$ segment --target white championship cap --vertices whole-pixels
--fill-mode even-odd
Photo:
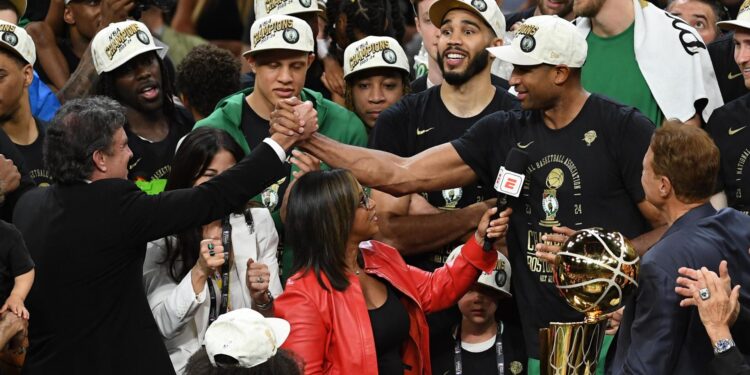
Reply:
[[[512,297],[512,293],[510,292],[511,280],[511,268],[509,260],[504,255],[498,251],[498,259],[494,270],[490,273],[482,272],[476,282],[494,290],[505,296]],[[448,262],[452,262],[460,253],[463,245],[460,245],[452,251],[447,259]]]
[[[156,45],[153,37],[147,27],[143,24],[139,22],[130,20],[113,23],[104,28],[96,34],[91,43],[91,50],[94,66],[98,74],[112,71],[123,65],[138,55],[148,52],[161,50],[163,48]]]
[[[314,52],[314,42],[312,30],[306,22],[298,18],[285,15],[271,15],[257,20],[251,25],[250,35],[251,49],[245,52],[243,55],[253,54],[260,51],[277,49],[290,50],[296,50],[306,52]]]
[[[254,3],[254,10],[256,19],[259,19],[269,15],[290,15],[313,12],[323,12],[319,7],[317,0],[256,0]]]
[[[482,17],[485,21],[492,29],[497,37],[503,38],[506,28],[505,18],[495,1],[496,0],[439,0],[432,4],[429,10],[429,16],[432,23],[439,29],[443,19],[448,12],[454,9],[463,9],[474,13]]]
[[[718,22],[717,25],[720,28],[726,30],[733,30],[739,28],[750,29],[750,0],[745,0],[742,4],[739,10],[737,18],[735,20]]]
[[[23,28],[11,23],[0,20],[0,46],[16,55],[29,64],[33,65],[36,60],[36,56],[35,45],[32,39]]]
[[[515,65],[527,66],[543,64],[556,65],[563,65],[573,68],[579,68],[583,66],[587,55],[587,42],[583,36],[572,23],[557,16],[544,15],[527,18],[516,30],[512,43],[506,46],[486,48],[490,53],[499,59]]]
[[[242,308],[222,314],[209,326],[205,334],[204,343],[207,354],[212,365],[216,366],[215,355],[225,355],[238,361],[239,367],[249,368],[263,363],[276,354],[277,350],[287,338],[290,332],[290,324],[285,320],[277,318],[265,318],[259,313],[248,308]]]
[[[403,49],[397,41],[390,37],[368,36],[349,45],[344,52],[344,78],[346,78],[351,74],[361,71],[374,68],[389,68],[400,69],[408,73],[410,73],[408,59]]]

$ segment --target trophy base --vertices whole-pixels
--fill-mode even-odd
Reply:
[[[540,341],[540,363],[542,375],[596,375],[596,369],[605,333],[607,320],[603,319],[595,322],[551,323],[549,328],[540,329],[539,337]]]

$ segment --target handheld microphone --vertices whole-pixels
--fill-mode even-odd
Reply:
[[[517,148],[512,148],[509,152],[505,160],[505,165],[500,168],[495,182],[494,189],[498,192],[496,205],[497,211],[491,220],[497,219],[502,211],[508,207],[509,197],[519,197],[522,189],[525,177],[524,173],[529,163],[529,156],[527,152]],[[492,250],[492,241],[485,235],[483,250],[488,252]]]

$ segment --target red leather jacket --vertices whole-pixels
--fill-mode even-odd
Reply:
[[[291,324],[291,333],[282,347],[293,352],[304,360],[304,374],[350,374],[374,375],[378,374],[375,344],[367,308],[358,278],[353,274],[349,275],[350,286],[342,292],[331,287],[325,275],[321,275],[328,291],[321,287],[313,272],[295,274],[289,279],[285,290],[275,303],[275,312],[278,317],[285,319]],[[484,252],[472,236],[456,259],[431,273],[407,265],[396,249],[376,241],[361,242],[361,246],[366,272],[386,280],[404,295],[401,299],[408,313],[410,322],[409,336],[402,350],[403,363],[407,366],[405,374],[431,375],[429,351],[429,333],[425,313],[441,310],[454,304],[478,278],[480,269],[490,273],[496,264],[496,251]]]

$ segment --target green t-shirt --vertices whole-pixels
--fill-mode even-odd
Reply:
[[[602,38],[591,32],[587,36],[588,50],[587,59],[582,70],[582,84],[587,91],[607,96],[621,103],[635,107],[659,127],[662,123],[664,116],[650,90],[640,70],[635,58],[634,45],[634,22],[630,27],[620,34],[612,37]]]

